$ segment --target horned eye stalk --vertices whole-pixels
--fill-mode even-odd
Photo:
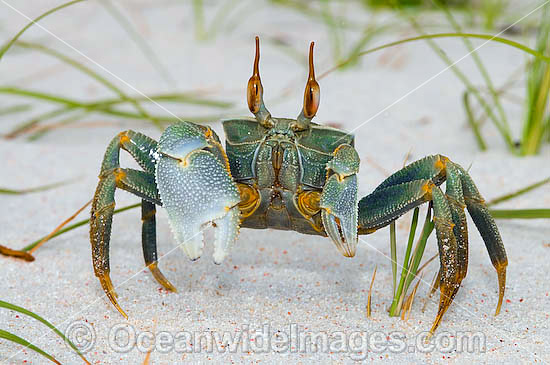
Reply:
[[[260,57],[259,42],[259,38],[257,35],[255,38],[256,49],[253,67],[253,72],[248,82],[247,91],[247,100],[249,109],[255,116],[258,122],[265,127],[269,128],[273,126],[270,113],[265,106],[263,99],[263,87],[259,72],[259,61]],[[311,42],[309,52],[309,73],[304,94],[303,105],[302,111],[297,118],[296,123],[292,126],[294,130],[304,130],[309,128],[312,118],[316,115],[320,101],[320,88],[315,78],[315,73],[314,69],[313,56],[314,42]]]
[[[253,73],[248,82],[247,91],[247,100],[249,109],[255,116],[259,123],[266,127],[271,127],[273,124],[271,120],[271,115],[265,106],[263,99],[263,86],[261,82],[259,71],[259,61],[260,57],[259,38],[257,35],[255,39],[256,45],[256,49],[253,69]]]
[[[309,73],[304,94],[304,100],[302,112],[300,114],[297,119],[297,128],[302,129],[306,129],[309,127],[311,120],[316,114],[319,106],[320,100],[320,88],[315,78],[315,73],[314,69],[313,56],[314,42],[311,42],[310,46],[309,55]]]

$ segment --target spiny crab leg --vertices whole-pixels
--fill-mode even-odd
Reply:
[[[130,192],[142,198],[142,235],[144,259],[146,264],[156,263],[157,257],[156,237],[154,216],[155,212],[154,206],[161,204],[155,182],[155,163],[154,152],[157,148],[157,142],[142,134],[130,130],[121,133],[114,137],[107,147],[101,167],[98,185],[92,203],[90,226],[90,239],[92,251],[92,260],[95,274],[98,278],[105,293],[111,302],[123,316],[127,316],[116,301],[116,295],[110,277],[109,250],[113,213],[115,206],[115,189],[122,189]],[[119,160],[120,150],[124,150],[130,154],[145,171],[121,168]]]
[[[176,292],[176,289],[162,273],[158,267],[158,263],[156,237],[156,209],[155,204],[142,199],[142,245],[145,262],[151,273],[158,283],[162,285],[167,291]]]
[[[451,304],[460,287],[461,282],[466,275],[468,263],[468,236],[465,209],[467,209],[483,239],[498,278],[498,300],[495,315],[499,313],[503,300],[505,290],[507,259],[503,243],[495,223],[472,179],[464,169],[444,156],[436,155],[426,157],[411,164],[390,176],[376,188],[374,192],[361,199],[359,203],[359,234],[370,233],[387,225],[409,210],[426,202],[433,204],[435,229],[439,248],[440,270],[434,288],[440,287],[439,309],[430,331],[432,335],[441,322],[443,316]],[[444,194],[439,186],[446,180],[446,190]]]

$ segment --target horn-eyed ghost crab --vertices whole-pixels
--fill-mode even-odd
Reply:
[[[207,222],[215,226],[214,262],[218,264],[224,260],[236,240],[240,228],[293,230],[304,234],[328,236],[343,256],[354,257],[359,235],[368,234],[386,226],[414,207],[429,202],[432,208],[440,258],[439,288],[440,292],[439,309],[431,331],[435,330],[458,290],[461,282],[466,275],[468,259],[468,238],[465,207],[480,232],[498,276],[499,286],[498,314],[504,296],[507,260],[505,250],[497,227],[473,181],[465,169],[442,155],[425,157],[403,168],[386,179],[370,194],[359,200],[357,173],[361,162],[354,146],[354,136],[343,131],[313,123],[319,104],[320,90],[314,74],[312,42],[309,53],[309,72],[302,111],[296,119],[273,117],[263,103],[263,88],[259,73],[259,41],[256,37],[256,51],[252,75],[247,86],[247,101],[254,118],[229,119],[222,122],[226,138],[225,151],[216,134],[211,128],[189,122],[180,122],[166,128],[158,142],[140,133],[129,130],[118,134],[108,146],[104,157],[91,211],[90,235],[94,270],[106,295],[122,315],[126,316],[119,305],[109,274],[109,245],[115,200],[114,195],[117,188],[129,191],[142,199],[142,243],[145,262],[158,282],[168,290],[176,291],[157,266],[155,205],[166,209],[175,239],[192,261],[198,259],[203,251],[202,229]],[[123,168],[119,163],[119,153],[122,148],[136,160],[143,170]],[[439,187],[444,181],[446,185],[445,192]]]

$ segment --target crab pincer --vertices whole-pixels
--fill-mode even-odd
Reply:
[[[201,256],[204,247],[202,233],[204,225],[211,222],[217,228],[214,246],[214,262],[218,264],[223,261],[237,236],[239,225],[239,210],[240,194],[236,184],[232,179],[228,164],[218,139],[211,129],[188,123],[182,122],[168,128],[163,134],[159,142],[159,159],[156,169],[157,185],[163,205],[168,214],[171,228],[177,241],[190,259],[195,260]]]
[[[326,167],[328,176],[322,192],[320,201],[321,215],[324,227],[328,235],[332,240],[342,255],[349,257],[354,257],[358,241],[357,234],[358,212],[357,173],[359,169],[359,156],[353,147],[348,144],[342,144],[335,150],[333,159],[328,162]]]

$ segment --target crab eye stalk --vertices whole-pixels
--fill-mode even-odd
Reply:
[[[311,42],[310,46],[309,59],[309,75],[304,94],[304,116],[310,119],[314,117],[318,109],[320,100],[320,89],[319,85],[315,79],[315,74],[313,60],[313,54],[314,42]]]
[[[259,123],[267,127],[272,125],[270,112],[265,107],[263,100],[263,88],[260,77],[259,70],[259,60],[260,56],[259,43],[259,38],[257,35],[255,39],[256,45],[256,50],[253,68],[253,73],[248,82],[247,91],[247,100],[249,109],[255,116]]]
[[[314,42],[311,42],[310,46],[309,55],[309,73],[304,94],[304,101],[303,108],[300,114],[297,119],[297,129],[306,129],[309,127],[311,120],[316,114],[319,106],[320,100],[320,88],[315,78],[315,74],[313,60],[313,56]]]
[[[247,100],[250,111],[254,114],[257,114],[259,111],[263,96],[263,88],[260,77],[259,72],[259,37],[255,37],[256,45],[256,50],[253,69],[253,73],[248,82],[247,93]]]

